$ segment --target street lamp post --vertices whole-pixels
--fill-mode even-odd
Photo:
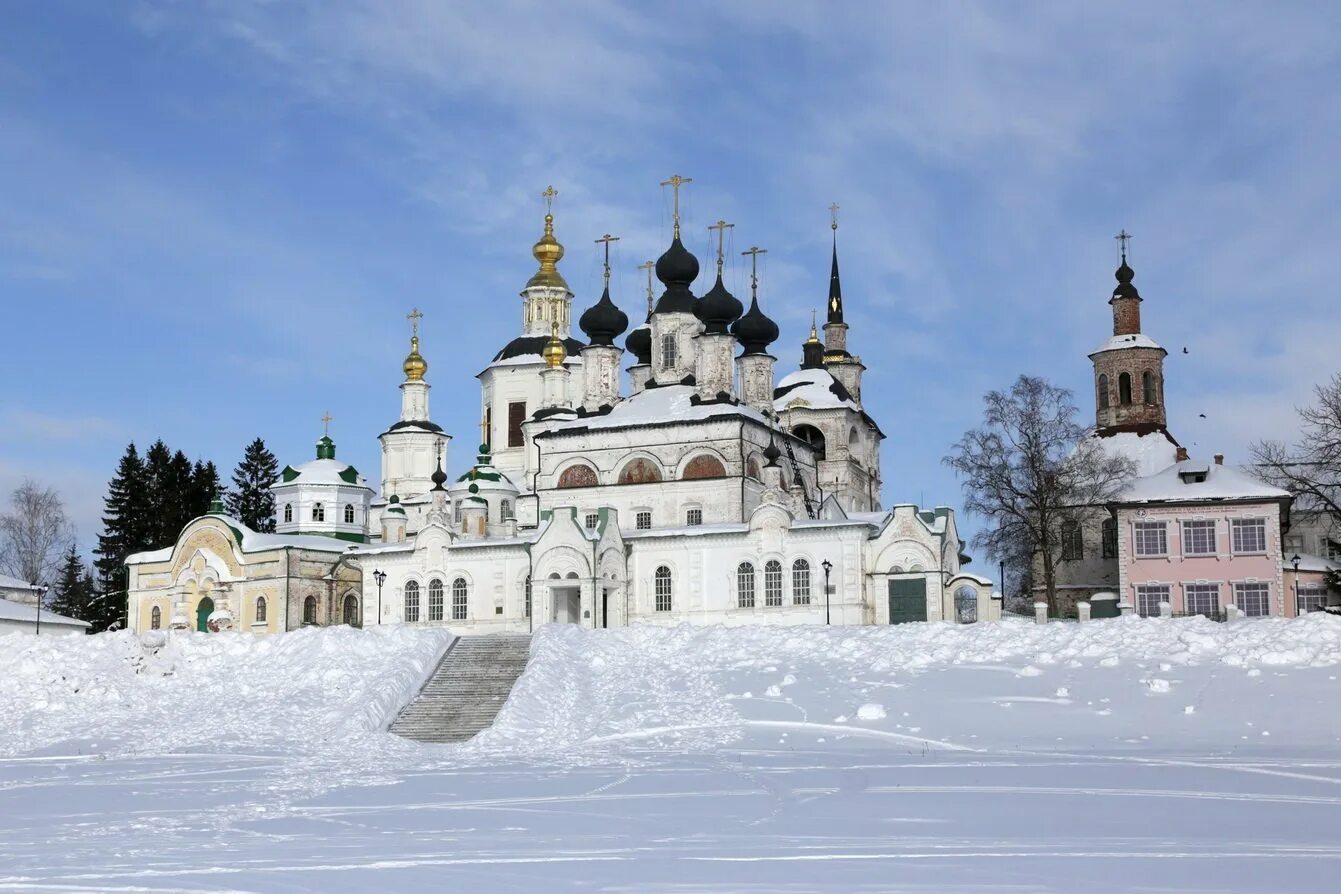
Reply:
[[[1299,566],[1302,560],[1301,556],[1297,553],[1292,556],[1291,561],[1294,572],[1294,590],[1296,606],[1296,615],[1299,611],[1299,580],[1298,578]]]
[[[378,624],[382,625],[382,589],[387,576],[385,572],[375,569],[372,573],[378,589]]]
[[[35,631],[35,635],[40,635],[40,618],[42,603],[46,594],[49,590],[49,587],[39,584],[33,585],[37,593]]]
[[[830,576],[833,565],[829,560],[825,559],[821,564],[824,571],[825,581],[825,597],[826,619],[826,625],[830,625]]]

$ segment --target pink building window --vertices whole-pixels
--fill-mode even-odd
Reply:
[[[1160,603],[1169,601],[1170,595],[1169,585],[1160,585],[1137,585],[1136,590],[1136,607],[1139,615],[1145,617],[1158,617],[1160,613]]]
[[[1168,554],[1167,533],[1165,522],[1137,522],[1134,526],[1134,550],[1136,555],[1144,557],[1155,556],[1164,556]]]
[[[1249,554],[1266,552],[1266,524],[1265,519],[1231,519],[1232,546],[1234,554]]]
[[[1327,587],[1321,583],[1297,583],[1296,587],[1297,593],[1297,611],[1299,615],[1323,610],[1327,603]]]
[[[1269,585],[1264,582],[1245,582],[1234,584],[1235,602],[1238,608],[1250,617],[1263,617],[1269,615]]]
[[[1213,617],[1219,614],[1219,592],[1220,588],[1218,584],[1187,584],[1184,591],[1185,603],[1185,610],[1187,614],[1199,614]]]
[[[1197,556],[1216,555],[1216,523],[1212,520],[1197,520],[1182,522],[1182,547],[1184,556]]]

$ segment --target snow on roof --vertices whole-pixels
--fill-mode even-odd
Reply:
[[[0,619],[6,620],[37,623],[37,609],[35,605],[20,604],[8,600],[0,599]],[[41,614],[41,623],[65,626],[73,626],[87,628],[91,626],[88,622],[54,613],[44,609]]]
[[[646,389],[615,404],[609,413],[559,421],[551,424],[549,431],[558,432],[573,429],[604,429],[673,422],[689,422],[724,416],[743,416],[767,427],[772,427],[771,421],[757,411],[743,404],[717,403],[693,404],[689,399],[697,392],[694,386],[677,384]]]
[[[1147,476],[1155,474],[1177,462],[1177,447],[1165,431],[1155,431],[1140,434],[1133,432],[1121,432],[1105,437],[1095,436],[1103,449],[1111,455],[1125,456],[1135,463],[1137,476]]]
[[[1156,474],[1135,479],[1119,494],[1116,501],[1122,503],[1173,502],[1192,502],[1238,500],[1276,500],[1290,498],[1288,492],[1262,482],[1238,467],[1210,464],[1195,460],[1187,460],[1176,463]]]
[[[225,515],[205,516],[219,520],[231,529],[244,554],[282,548],[293,548],[324,552],[343,553],[359,545],[353,542],[322,535],[260,533],[248,528],[238,519]],[[172,557],[176,544],[161,549],[131,554],[125,560],[125,564],[143,564],[166,561]]]
[[[782,411],[799,402],[804,406],[820,409],[845,408],[860,412],[858,405],[850,399],[840,398],[834,391],[832,387],[836,380],[826,369],[800,369],[786,375],[776,384],[775,393],[784,392],[774,399],[774,408]]]
[[[12,589],[31,590],[35,589],[34,585],[21,579],[3,574],[0,574],[0,589]]]
[[[1139,333],[1121,335],[1114,335],[1098,347],[1092,354],[1132,347],[1163,349],[1155,341],[1146,335]]]
[[[1300,562],[1297,570],[1303,572],[1313,572],[1320,573],[1341,571],[1341,563],[1327,558],[1309,554],[1299,553]],[[1291,560],[1293,556],[1283,558],[1282,568],[1286,570],[1294,570],[1294,566]]]
[[[336,459],[315,459],[290,468],[298,474],[290,479],[277,481],[272,487],[282,487],[300,484],[307,485],[333,485],[345,487],[361,487],[370,489],[364,477],[356,473],[352,477],[356,479],[353,483],[340,474],[354,468],[349,464]]]

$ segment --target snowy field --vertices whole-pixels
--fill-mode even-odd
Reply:
[[[449,644],[445,632],[404,628],[304,630],[269,639],[192,633],[151,652],[125,633],[85,639],[0,637],[0,891],[291,891],[950,892],[1333,892],[1341,875],[1341,619],[1316,615],[1292,621],[1118,620],[1076,624],[911,625],[860,629],[542,629],[534,641],[532,662],[494,729],[466,746],[419,746],[381,731]]]

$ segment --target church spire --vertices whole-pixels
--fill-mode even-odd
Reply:
[[[567,283],[557,269],[557,263],[564,255],[564,248],[554,236],[554,218],[552,212],[553,200],[559,192],[551,185],[541,194],[546,203],[546,213],[544,219],[544,231],[541,237],[533,247],[533,256],[539,263],[539,269],[527,283],[527,287],[538,286],[555,287],[570,291]]]
[[[831,219],[831,228],[833,232],[831,270],[827,311],[827,322],[832,323],[843,323],[843,309],[838,261],[836,247],[836,234],[838,226],[837,215],[839,208],[838,203],[830,205]]]
[[[403,364],[403,369],[407,382],[422,382],[428,366],[419,349],[419,321],[424,317],[417,307],[406,317],[411,321],[412,327],[411,345],[410,352]]]

